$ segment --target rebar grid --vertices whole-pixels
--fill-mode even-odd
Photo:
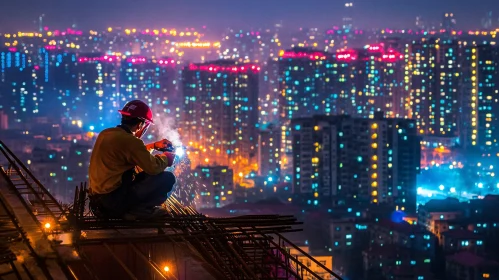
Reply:
[[[268,215],[252,215],[224,218],[213,218],[203,215],[190,206],[183,206],[176,198],[170,197],[163,206],[168,210],[169,215],[156,220],[142,221],[126,221],[118,219],[97,219],[87,209],[87,191],[86,184],[81,184],[76,190],[73,204],[65,210],[13,153],[0,141],[0,151],[8,161],[8,169],[2,168],[3,175],[10,180],[12,190],[22,201],[25,207],[43,230],[43,222],[48,219],[53,223],[52,234],[67,232],[73,233],[73,244],[77,249],[88,244],[99,243],[103,245],[131,279],[134,279],[133,273],[110,248],[108,244],[131,244],[130,249],[162,278],[165,277],[157,264],[131,243],[170,243],[183,242],[204,262],[203,266],[218,279],[303,279],[311,276],[315,279],[341,279],[340,277],[317,261],[283,236],[282,233],[301,231],[293,227],[301,224],[292,216]],[[291,248],[295,249],[322,269],[329,277],[323,278],[299,261],[297,257],[289,254]],[[108,231],[108,237],[93,238],[82,237],[82,232],[91,232],[95,230]],[[131,229],[145,231],[131,236],[129,233]],[[92,275],[92,267],[84,264],[88,274]],[[85,262],[85,256],[81,252],[81,262]],[[156,233],[149,233],[152,228]],[[94,274],[91,279],[98,279]]]

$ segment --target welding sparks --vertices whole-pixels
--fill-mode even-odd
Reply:
[[[182,158],[184,156],[185,152],[183,147],[177,147],[175,150],[175,155],[179,157],[180,158]]]
[[[176,127],[174,118],[163,117],[161,112],[156,112],[155,125],[153,128],[152,133],[159,139],[165,138],[172,142],[172,143],[175,148],[175,154],[176,156],[174,166],[168,170],[173,172],[177,178],[177,182],[171,195],[175,196],[184,206],[191,206],[195,208],[196,200],[200,198],[199,193],[205,190],[206,186],[202,185],[199,181],[199,177],[194,176],[193,172],[191,169],[191,163],[185,146],[183,146],[180,135]]]
[[[196,203],[196,199],[199,199],[199,192],[203,191],[207,188],[199,182],[200,177],[196,177],[191,169],[191,163],[189,157],[185,152],[185,147],[181,146],[177,146],[175,152],[176,156],[176,160],[175,167],[171,171],[175,174],[177,178],[177,182],[174,188],[173,195],[185,206],[191,206],[195,208]]]

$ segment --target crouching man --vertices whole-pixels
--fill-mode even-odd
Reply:
[[[123,109],[119,111],[122,116],[121,124],[116,127],[103,130],[98,136],[91,155],[89,170],[89,190],[90,206],[95,215],[102,218],[123,218],[128,220],[147,219],[167,215],[166,211],[160,207],[165,202],[176,181],[174,174],[164,170],[172,165],[175,157],[174,153],[166,152],[159,155],[151,155],[152,150],[160,150],[171,144],[167,139],[145,145],[141,139],[153,121],[153,114],[148,105],[141,101],[135,100],[126,104]]]

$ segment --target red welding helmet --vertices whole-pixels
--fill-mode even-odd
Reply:
[[[138,100],[134,100],[129,102],[124,106],[122,110],[118,110],[118,112],[122,115],[141,119],[145,121],[147,123],[154,123],[153,120],[153,115],[152,111],[148,105],[142,101]]]

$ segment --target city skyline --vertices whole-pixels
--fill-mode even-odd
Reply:
[[[499,203],[499,37],[499,14],[491,9],[493,1],[446,0],[438,1],[352,0],[270,1],[234,2],[215,0],[208,2],[147,0],[140,2],[109,0],[103,3],[88,0],[85,5],[54,0],[39,3],[32,0],[0,6],[0,173],[7,184],[0,183],[0,198],[4,203],[10,190],[19,191],[15,198],[23,199],[44,232],[58,229],[57,221],[90,221],[104,213],[92,202],[85,217],[85,184],[90,187],[91,202],[113,194],[92,192],[99,184],[94,179],[101,140],[113,130],[139,142],[116,127],[133,134],[140,120],[155,122],[141,139],[154,157],[168,150],[168,167],[159,166],[163,173],[173,172],[176,178],[172,189],[162,190],[160,205],[165,191],[172,195],[164,206],[195,214],[197,225],[189,229],[184,222],[165,223],[190,235],[211,224],[198,218],[236,217],[237,224],[246,222],[241,215],[261,220],[267,214],[277,226],[281,214],[303,222],[303,232],[282,233],[298,247],[274,255],[280,236],[268,251],[259,245],[262,256],[248,272],[267,273],[274,262],[269,257],[289,263],[288,253],[296,257],[303,275],[291,279],[329,279],[336,273],[346,280],[407,280],[459,279],[463,272],[475,279],[499,279]],[[124,164],[144,169],[130,180],[132,185],[140,182],[142,175],[153,177],[144,160],[135,158],[132,153],[142,148],[115,142],[111,146],[109,170]],[[48,195],[38,198],[59,208],[72,207],[69,218],[46,220],[33,197],[40,190]],[[224,275],[252,259],[241,249],[233,248],[241,254],[240,264],[227,255],[221,256],[220,272]],[[157,260],[165,272],[178,272],[188,266],[173,265],[174,252]],[[129,113],[131,99],[148,114]],[[128,187],[124,171],[121,182],[113,183],[116,190]],[[208,252],[220,252],[218,238],[205,235],[216,243]],[[209,279],[199,276],[190,278],[178,273],[176,279]],[[111,223],[114,231],[116,223],[127,217],[119,215]],[[231,225],[231,238],[242,235]],[[119,121],[126,108],[130,116]],[[208,242],[196,242],[204,251]],[[35,181],[37,189],[24,187]],[[144,150],[142,154],[158,161]],[[113,278],[126,279],[113,272]],[[99,226],[108,224],[97,218]],[[216,224],[217,237],[222,228]]]
[[[455,1],[451,0],[435,1],[425,0],[412,3],[403,3],[393,0],[370,1],[366,0],[348,1],[334,1],[318,0],[310,1],[305,5],[299,1],[288,1],[284,2],[255,0],[235,4],[227,0],[219,0],[203,3],[193,0],[173,1],[146,0],[141,2],[141,8],[136,8],[136,2],[130,0],[98,2],[94,0],[86,1],[84,5],[56,0],[39,2],[31,0],[2,3],[0,11],[0,32],[9,32],[20,29],[33,30],[38,23],[39,17],[43,15],[43,25],[56,28],[63,28],[75,25],[80,28],[85,29],[113,26],[128,27],[132,26],[157,28],[163,26],[205,27],[218,31],[228,27],[239,28],[250,28],[269,27],[282,21],[285,27],[294,28],[305,27],[328,27],[341,24],[345,11],[345,2],[352,2],[354,27],[367,29],[374,28],[415,28],[416,17],[421,16],[424,22],[435,23],[440,22],[444,13],[455,13],[459,28],[472,29],[481,27],[482,18],[492,11],[492,26],[497,26],[499,16],[493,0],[485,0],[477,2],[465,0]]]

